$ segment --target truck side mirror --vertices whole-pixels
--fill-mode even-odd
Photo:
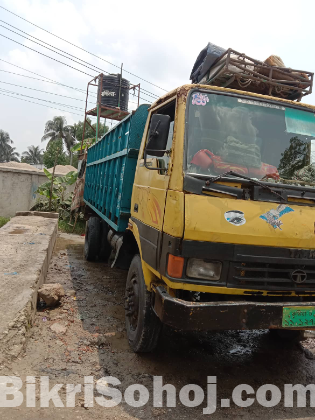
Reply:
[[[163,157],[165,152],[168,136],[170,126],[170,122],[171,118],[167,115],[158,114],[154,114],[151,119],[149,130],[149,134],[148,141],[145,151],[145,155],[147,154],[158,157]]]

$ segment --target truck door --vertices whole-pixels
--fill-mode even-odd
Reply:
[[[153,168],[159,168],[159,170],[150,170],[144,166],[143,146],[140,151],[141,155],[138,160],[133,189],[131,208],[131,214],[132,218],[136,223],[139,230],[143,260],[153,268],[157,270],[158,254],[159,244],[162,238],[162,234],[165,204],[167,191],[169,182],[169,154],[165,154],[163,157],[159,158],[147,155],[147,165]],[[174,127],[175,105],[175,100],[155,110],[150,115],[151,120],[152,114],[160,114],[169,115],[171,120],[167,143],[166,150],[171,150],[172,146]],[[147,133],[145,141],[147,144],[148,138]],[[150,125],[150,120],[147,128],[147,132]]]

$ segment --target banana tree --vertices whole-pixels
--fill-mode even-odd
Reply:
[[[36,192],[41,195],[48,199],[49,202],[48,207],[48,211],[51,211],[52,200],[54,200],[56,204],[56,210],[59,208],[60,211],[64,211],[67,206],[71,205],[71,199],[65,199],[65,193],[68,186],[74,184],[76,181],[78,173],[75,171],[70,172],[64,176],[59,177],[55,177],[46,169],[44,169],[45,174],[49,180],[47,182],[39,186]]]
[[[82,149],[83,150],[90,147],[91,145],[95,143],[95,138],[87,138],[83,140]],[[73,152],[77,152],[81,150],[81,143],[79,143],[72,147],[71,150]]]

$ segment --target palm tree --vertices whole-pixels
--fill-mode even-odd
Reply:
[[[2,130],[0,130],[0,162],[6,162],[15,161],[19,162],[19,153],[15,152],[16,148],[15,148],[10,145],[14,143],[13,142],[10,137],[9,133],[6,132]]]
[[[34,164],[41,164],[43,161],[43,156],[42,154],[43,150],[38,146],[36,146],[32,145],[28,147],[28,151],[24,151],[22,154],[22,158],[25,163]]]
[[[56,116],[51,120],[47,121],[45,126],[44,135],[41,140],[43,141],[48,140],[48,144],[53,141],[60,139],[62,139],[70,156],[71,154],[71,149],[75,143],[75,140],[71,134],[71,127],[73,126],[68,126],[65,117],[61,116]]]
[[[8,149],[13,142],[10,138],[9,133],[6,132],[2,130],[0,130],[0,162],[2,162],[6,161],[5,158],[5,154],[7,153]]]
[[[65,117],[61,116],[55,116],[52,120],[48,120],[45,126],[44,135],[41,140],[42,141],[48,140],[48,143],[62,139],[69,153],[70,157],[70,163],[72,163],[72,154],[71,149],[75,143],[75,139],[73,137],[70,132],[71,128],[67,124]],[[49,211],[51,211],[52,191],[56,165],[58,156],[61,152],[60,148],[57,148],[52,174],[50,193],[49,202]]]
[[[8,144],[0,154],[0,162],[9,162],[11,161],[20,162],[19,159],[19,153],[15,151],[16,149],[16,148],[9,145]]]
[[[66,130],[70,135],[73,139],[74,141],[78,141],[77,139],[78,133],[79,135],[80,128],[79,124],[73,123],[75,124],[66,126]]]
[[[65,129],[68,133],[70,138],[72,139],[72,144],[70,148],[70,165],[72,165],[73,156],[72,147],[76,144],[78,143],[77,137],[80,132],[80,128],[79,124],[73,123],[75,124],[71,126],[71,125],[66,126]]]

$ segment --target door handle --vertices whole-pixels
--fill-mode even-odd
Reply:
[[[137,212],[138,212],[138,205],[136,202],[134,206],[134,211]]]

